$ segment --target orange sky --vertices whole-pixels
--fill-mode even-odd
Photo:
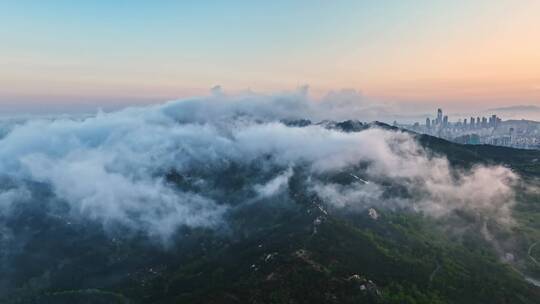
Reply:
[[[0,5],[0,16],[8,26],[0,30],[0,38],[4,43],[0,45],[0,104],[16,103],[43,104],[60,100],[69,103],[115,100],[158,100],[203,93],[218,83],[232,92],[250,89],[261,91],[289,90],[308,83],[314,95],[339,88],[353,88],[376,100],[412,102],[481,107],[524,104],[540,104],[540,1],[481,0],[456,2],[415,0],[406,3],[395,1],[338,1],[331,5],[325,2],[314,5],[310,1],[293,3],[279,1],[272,5],[256,5],[237,2],[212,6],[173,4],[159,1],[154,5],[136,1],[128,7],[108,4],[105,0],[79,6],[68,2],[47,7],[38,3],[24,7],[13,3]],[[87,16],[88,11],[100,12],[95,20]]]

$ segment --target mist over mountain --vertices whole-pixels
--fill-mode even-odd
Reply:
[[[94,1],[0,0],[0,247],[0,304],[359,304],[540,304],[540,17],[540,1]]]
[[[14,184],[5,189],[3,201],[6,213],[19,197],[8,194],[15,192],[32,194],[31,182],[48,186],[53,193],[53,197],[68,204],[70,216],[81,216],[102,222],[105,226],[118,224],[166,238],[180,226],[211,227],[221,224],[228,207],[258,198],[254,194],[261,191],[266,197],[285,190],[272,184],[285,183],[299,166],[306,167],[312,180],[310,188],[331,203],[343,206],[369,204],[376,199],[378,207],[409,208],[436,216],[444,214],[454,209],[467,208],[485,212],[500,222],[511,223],[509,208],[513,203],[512,185],[519,177],[506,168],[479,166],[463,172],[453,172],[445,158],[428,155],[409,134],[373,127],[361,132],[346,133],[328,127],[324,123],[297,127],[281,123],[280,119],[319,118],[326,112],[333,116],[343,116],[344,105],[325,103],[315,107],[299,96],[223,98],[215,97],[186,100],[161,105],[128,109],[80,120],[64,119],[30,121],[13,127],[2,139],[0,168],[4,178]],[[219,192],[213,193],[217,179],[211,172],[218,174],[231,163],[244,167],[260,166],[259,170],[268,172],[268,180],[247,180],[233,199]],[[365,178],[372,182],[368,185],[356,183],[344,189],[319,179],[321,175],[340,171],[359,164],[365,164]],[[381,183],[388,180],[398,182],[416,195],[414,200],[399,198],[382,199]],[[181,175],[189,174],[199,190],[176,189],[163,179],[171,171]],[[209,171],[201,176],[197,171]]]
[[[166,291],[146,290],[144,286],[158,286],[162,280],[183,280],[173,272],[192,262],[230,275],[229,266],[245,267],[237,259],[253,246],[270,260],[275,252],[263,246],[265,238],[282,255],[301,260],[335,280],[335,286],[327,290],[338,301],[346,298],[348,280],[324,265],[324,252],[315,253],[297,244],[323,235],[325,239],[312,244],[319,246],[328,240],[344,238],[349,232],[331,233],[325,226],[348,230],[340,221],[360,221],[355,231],[372,234],[371,241],[360,235],[349,240],[367,242],[357,250],[378,254],[387,263],[407,258],[389,253],[400,248],[413,248],[407,239],[436,231],[443,234],[425,242],[429,258],[442,265],[454,258],[443,258],[445,245],[440,245],[444,232],[454,236],[456,244],[476,233],[485,252],[492,252],[489,266],[504,272],[505,263],[517,268],[520,275],[510,274],[512,291],[524,298],[532,297],[522,277],[528,257],[507,237],[522,227],[513,212],[523,199],[521,189],[532,190],[534,181],[527,171],[520,171],[486,153],[469,151],[457,145],[445,147],[441,142],[380,124],[348,120],[369,110],[371,106],[349,101],[338,93],[318,103],[311,102],[304,91],[265,96],[253,94],[229,96],[217,90],[210,96],[179,100],[157,105],[137,107],[81,118],[64,117],[27,120],[4,124],[0,140],[0,197],[1,265],[0,294],[16,301],[68,301],[72,299],[99,299],[107,304],[113,296],[107,292],[119,293],[121,301],[138,302],[134,286],[142,285],[149,302],[170,302],[176,296],[193,302],[220,302],[217,295],[232,294],[230,302],[244,302],[244,296],[266,299],[267,293],[244,295],[226,286],[212,292],[174,295],[174,288]],[[361,283],[373,292],[364,293],[354,286],[356,296],[375,302],[386,302],[399,292],[394,283],[422,290],[414,298],[426,291],[426,299],[453,300],[443,289],[430,289],[433,279],[411,285],[391,275],[381,266],[380,270],[364,268],[376,283]],[[393,239],[407,228],[391,228],[400,223],[401,214],[434,227],[421,229],[398,242]],[[273,273],[287,283],[291,274],[279,273],[280,266],[275,266]],[[359,258],[360,264],[349,268],[361,270],[370,259]],[[461,165],[450,155],[464,152]],[[253,261],[250,272],[262,267]],[[137,255],[148,256],[147,261],[136,259]],[[62,290],[81,290],[65,295]],[[473,253],[462,253],[474,261]],[[220,259],[211,252],[222,252]],[[94,259],[102,262],[92,266]]]

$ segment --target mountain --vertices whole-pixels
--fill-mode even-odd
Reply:
[[[535,187],[540,177],[540,152],[483,145],[468,146],[405,131],[380,123],[369,124],[353,121],[314,123],[308,120],[288,120],[280,123],[288,133],[315,130],[336,144],[365,132],[374,132],[375,137],[361,137],[351,152],[336,160],[333,156],[348,147],[323,155],[322,161],[314,167],[305,156],[322,147],[303,143],[304,154],[292,165],[291,150],[273,150],[276,154],[263,153],[252,160],[230,158],[184,167],[172,165],[158,172],[167,185],[182,193],[202,193],[221,200],[214,208],[227,204],[226,224],[215,227],[205,225],[182,225],[169,235],[130,229],[128,225],[108,226],[97,220],[99,210],[92,209],[89,217],[71,217],[70,204],[59,199],[57,190],[44,179],[26,183],[34,198],[17,204],[8,214],[1,213],[2,237],[0,293],[3,303],[539,303],[540,291],[533,278],[540,278],[540,250],[535,246],[540,237],[540,194]],[[323,167],[379,145],[382,137],[392,142],[350,165],[335,165],[331,171]],[[515,192],[515,204],[506,205],[507,182]],[[418,175],[405,173],[417,166],[436,169]],[[378,163],[377,156],[390,153],[383,163]],[[401,166],[411,160],[411,165],[386,169],[385,165]],[[286,156],[290,159],[280,166],[280,159]],[[439,171],[449,166],[449,176]],[[496,201],[497,196],[505,196],[505,201]],[[193,219],[196,211],[186,210]],[[85,171],[76,171],[83,180]],[[173,149],[188,149],[180,144]],[[13,182],[5,177],[5,185]]]

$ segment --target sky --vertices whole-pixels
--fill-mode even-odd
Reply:
[[[47,112],[149,103],[203,94],[217,84],[231,92],[250,90],[261,92],[287,91],[308,84],[313,97],[323,96],[326,92],[345,88],[357,90],[374,102],[391,102],[429,107],[443,106],[455,112],[522,105],[540,105],[540,1],[530,0],[423,1],[419,0],[401,1],[280,1],[136,1],[0,0],[0,112]]]

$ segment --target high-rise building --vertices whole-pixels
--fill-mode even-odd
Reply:
[[[443,117],[443,113],[442,109],[439,108],[437,111],[437,124],[441,124],[442,122]]]
[[[447,126],[448,124],[448,117],[446,114],[443,118],[443,126]]]
[[[491,120],[491,124],[494,128],[497,124],[498,120],[497,121],[497,117],[494,113],[494,116],[493,114],[491,118],[492,122]]]
[[[431,129],[431,123],[430,118],[426,118],[426,127],[427,129]]]

